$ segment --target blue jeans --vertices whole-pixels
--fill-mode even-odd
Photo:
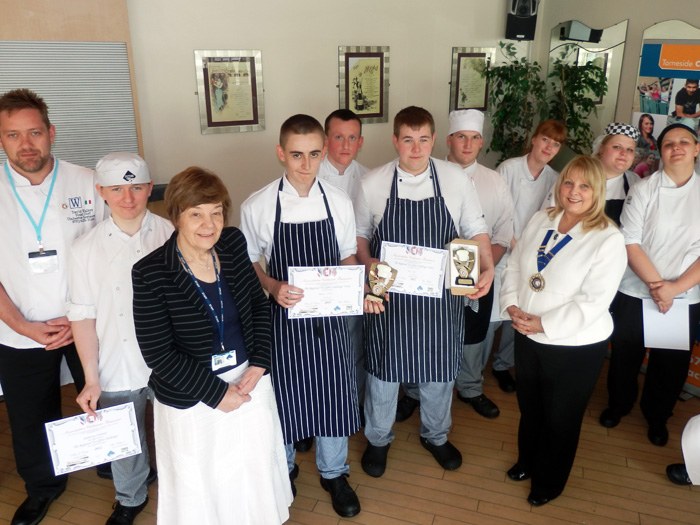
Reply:
[[[99,408],[105,408],[133,401],[136,416],[142,452],[140,454],[112,462],[111,465],[117,501],[122,505],[131,507],[140,505],[147,499],[147,480],[150,470],[150,460],[146,438],[146,423],[145,414],[147,401],[152,398],[152,391],[146,387],[141,389],[132,391],[102,392],[99,401]]]
[[[349,466],[346,462],[348,449],[348,437],[326,437],[318,436],[315,438],[316,448],[316,462],[317,468],[322,477],[326,479],[333,479],[345,474],[349,474]],[[293,470],[295,461],[296,451],[293,444],[285,444],[285,449],[289,472]]]

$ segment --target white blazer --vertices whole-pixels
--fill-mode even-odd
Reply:
[[[613,223],[603,230],[597,229],[583,232],[580,222],[568,232],[573,239],[557,253],[542,272],[545,282],[545,288],[537,293],[531,289],[529,282],[531,276],[538,272],[537,263],[537,251],[548,230],[556,230],[563,213],[550,220],[546,211],[539,211],[534,215],[525,228],[510,257],[504,272],[500,296],[501,314],[507,319],[507,308],[513,304],[528,313],[540,316],[544,332],[528,336],[537,343],[570,346],[581,346],[605,340],[612,333],[613,323],[608,309],[615,295],[627,264],[627,257],[623,236]],[[550,242],[546,250],[550,249],[557,242]]]

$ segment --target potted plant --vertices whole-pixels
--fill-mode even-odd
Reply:
[[[527,146],[536,121],[546,117],[547,106],[545,81],[541,77],[541,67],[536,61],[530,62],[526,57],[518,58],[514,43],[499,42],[500,51],[505,58],[505,62],[501,65],[488,67],[482,73],[488,83],[488,112],[493,128],[492,140],[488,151],[500,152],[499,163],[508,158],[522,155]]]
[[[593,139],[593,133],[588,119],[591,114],[597,114],[596,105],[607,92],[607,82],[605,70],[597,65],[593,61],[589,61],[584,64],[578,64],[579,45],[571,44],[565,44],[559,54],[552,61],[548,76],[550,88],[549,109],[549,118],[558,119],[565,123],[568,129],[567,146],[577,153],[590,153]]]

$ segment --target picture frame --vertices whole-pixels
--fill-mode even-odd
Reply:
[[[201,134],[261,131],[265,129],[263,76],[261,50],[194,50],[200,117]]]
[[[482,76],[481,72],[488,68],[495,56],[495,48],[452,47],[452,58],[449,111],[468,109],[475,109],[483,111],[487,109],[488,87],[487,79]]]
[[[605,76],[609,84],[610,79],[609,64],[612,52],[613,51],[603,51],[587,50],[580,47],[577,58],[577,65],[582,66],[591,61],[595,65],[602,68],[605,74]],[[597,105],[602,105],[604,96],[600,96],[595,103]]]
[[[389,90],[389,46],[339,46],[338,51],[339,85],[339,108],[353,110],[364,123],[377,123],[388,122]]]

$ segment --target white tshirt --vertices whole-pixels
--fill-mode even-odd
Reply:
[[[287,181],[286,174],[283,178],[283,188],[281,192],[278,191],[280,179],[277,179],[251,195],[241,206],[241,230],[246,238],[249,256],[252,262],[259,262],[263,255],[269,263],[274,241],[274,224],[277,198],[279,193],[281,209],[281,223],[302,223],[322,220],[328,218],[319,184],[323,186],[333,218],[341,259],[344,259],[356,253],[356,235],[352,203],[345,193],[331,184],[315,181],[307,197],[299,197],[297,190]]]
[[[133,292],[131,278],[131,269],[136,262],[164,244],[175,229],[169,221],[147,211],[139,231],[131,237],[120,230],[111,218],[106,219],[89,232],[75,241],[71,254],[71,264],[69,278],[70,300],[67,315],[70,321],[96,319],[96,328],[99,344],[99,365],[100,385],[103,391],[112,392],[141,389],[146,386],[150,375],[150,369],[146,366],[136,339],[133,314]]]
[[[460,237],[466,239],[470,239],[479,234],[488,233],[488,229],[476,191],[471,181],[465,177],[460,167],[452,163],[433,158],[442,196]],[[390,192],[395,168],[398,168],[398,160],[394,160],[378,168],[371,170],[361,178],[360,190],[354,202],[357,230],[357,236],[370,240],[382,218]],[[398,169],[397,193],[399,198],[419,201],[434,197],[433,185],[429,167],[424,173],[415,176]]]
[[[637,174],[632,171],[628,171],[624,173],[606,180],[606,200],[624,200],[626,196],[624,189],[624,180],[623,176],[625,174],[630,188],[642,179]]]
[[[680,188],[662,171],[658,171],[652,175],[642,180],[631,188],[624,206],[621,217],[621,230],[624,236],[626,245],[639,244],[664,280],[672,280],[677,278],[700,257],[700,181],[697,173],[693,173],[689,181]],[[639,298],[650,298],[648,288],[638,276],[628,267],[622,280],[620,291],[628,295]],[[697,285],[677,297],[688,299],[693,303],[700,302],[700,287]]]
[[[514,208],[514,224],[515,238],[518,239],[530,219],[542,206],[559,174],[546,164],[538,177],[534,178],[527,167],[527,155],[509,159],[498,166],[497,170],[505,180],[511,192]]]
[[[44,274],[33,273],[30,268],[28,254],[38,250],[37,236],[33,227],[16,198],[9,181],[4,166],[0,170],[0,243],[3,253],[0,268],[0,280],[11,300],[28,321],[43,321],[65,316],[68,298],[68,276],[69,254],[73,240],[90,230],[110,212],[95,190],[94,171],[56,159],[58,166],[57,176],[42,229],[42,241],[45,250],[56,250],[58,259],[58,271]],[[34,220],[38,224],[51,184],[51,173],[40,185],[33,185],[7,164],[16,189]],[[0,344],[16,348],[34,348],[44,346],[17,333],[0,320]]]
[[[346,169],[343,175],[340,175],[336,167],[330,162],[326,155],[321,164],[317,176],[319,180],[326,181],[336,187],[342,189],[351,200],[354,200],[358,190],[360,178],[369,170],[354,159]]]

